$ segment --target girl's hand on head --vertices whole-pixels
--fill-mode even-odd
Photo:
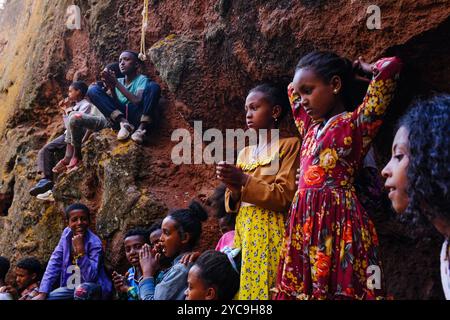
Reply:
[[[358,74],[358,73],[362,73],[364,75],[371,76],[375,74],[377,70],[374,64],[372,64],[365,62],[361,56],[358,59],[353,62],[353,68],[356,73],[356,78],[360,80],[366,81],[368,79],[364,77]]]
[[[192,263],[193,263],[197,260],[200,255],[200,252],[196,251],[192,252],[190,252],[185,254],[180,260],[180,264],[181,263],[187,266]]]
[[[79,235],[75,235],[72,239],[72,245],[74,249],[74,255],[84,255],[84,238],[82,234],[77,234]]]

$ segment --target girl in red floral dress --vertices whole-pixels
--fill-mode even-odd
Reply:
[[[293,81],[288,88],[294,118],[302,140],[299,188],[292,203],[280,260],[275,299],[370,299],[383,298],[381,264],[377,251],[378,241],[373,224],[355,195],[354,177],[360,168],[373,139],[382,123],[382,119],[395,91],[396,80],[403,64],[398,58],[383,58],[371,66],[360,59],[353,64],[348,60],[328,52],[313,52],[302,58],[298,63]],[[351,82],[354,78],[354,68],[374,75],[362,104],[354,112],[345,112],[349,106]]]

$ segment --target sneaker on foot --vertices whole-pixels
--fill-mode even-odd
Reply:
[[[53,196],[52,190],[49,190],[44,193],[40,194],[37,195],[36,198],[43,201],[50,201],[54,202],[55,200]]]
[[[132,132],[133,132],[134,128],[130,123],[126,122],[121,122],[120,125],[120,129],[118,133],[117,138],[119,140],[124,140],[128,139],[128,138]]]
[[[142,144],[145,136],[146,130],[144,129],[138,129],[132,134],[131,139],[134,141],[139,144]]]
[[[33,196],[38,196],[36,195],[41,194],[47,192],[47,191],[52,189],[53,185],[53,183],[51,180],[47,179],[43,178],[45,179],[41,179],[34,187],[30,189],[29,193]]]

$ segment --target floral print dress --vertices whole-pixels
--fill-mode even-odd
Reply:
[[[399,59],[394,57],[379,60],[375,65],[378,71],[372,80],[362,104],[353,112],[345,112],[330,119],[325,123],[312,120],[301,106],[290,84],[288,91],[295,121],[303,141],[301,149],[299,186],[293,201],[282,249],[277,278],[276,299],[371,299],[383,297],[381,263],[377,252],[378,241],[374,226],[358,200],[353,183],[355,174],[360,169],[365,155],[382,122],[382,118],[392,98],[402,63]]]

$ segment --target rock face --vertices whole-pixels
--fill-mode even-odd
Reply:
[[[123,270],[124,264],[121,241],[124,230],[137,225],[149,225],[156,219],[165,215],[168,208],[185,206],[194,196],[204,201],[218,183],[214,178],[214,167],[205,165],[175,165],[170,159],[171,151],[176,142],[170,140],[172,131],[178,128],[191,129],[193,120],[203,120],[203,128],[242,128],[245,122],[243,104],[247,91],[256,84],[267,80],[286,85],[290,81],[297,59],[311,49],[332,50],[351,59],[361,55],[370,61],[388,53],[402,56],[407,66],[399,93],[376,144],[381,167],[387,156],[392,138],[392,126],[415,94],[429,94],[432,90],[450,92],[449,48],[450,10],[446,1],[400,1],[380,0],[381,30],[369,30],[366,23],[371,14],[366,12],[372,1],[282,1],[206,0],[184,1],[152,1],[146,38],[148,50],[145,72],[161,85],[166,100],[162,126],[152,134],[149,143],[142,148],[131,143],[117,143],[109,129],[94,135],[83,149],[84,165],[79,171],[58,177],[55,190],[56,203],[42,203],[28,195],[28,190],[38,179],[35,165],[38,149],[63,131],[57,103],[65,94],[71,81],[79,78],[91,83],[105,64],[116,60],[121,50],[139,48],[142,1],[95,0],[79,1],[81,11],[81,30],[69,30],[66,25],[66,8],[74,2],[66,0],[36,1],[9,0],[4,10],[0,11],[0,216],[0,253],[14,260],[27,255],[34,255],[45,261],[51,253],[64,226],[62,210],[65,205],[78,200],[86,203],[92,210],[92,226],[105,242],[108,266]],[[439,277],[438,256],[441,239],[430,227],[415,227],[398,221],[387,204],[374,215],[380,239],[388,292],[398,299],[413,298],[442,299]],[[218,237],[217,224],[213,219],[204,226],[205,235],[199,248],[211,247]],[[285,120],[286,133],[295,134],[291,121]]]

